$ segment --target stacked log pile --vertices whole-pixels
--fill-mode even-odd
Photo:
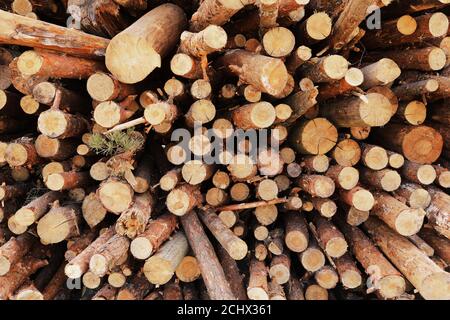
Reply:
[[[364,0],[331,1],[309,0],[221,0],[150,2],[143,0],[90,0],[84,1],[0,0],[0,299],[25,300],[162,300],[227,299],[231,300],[450,299],[450,107],[450,33],[447,0],[396,1]]]

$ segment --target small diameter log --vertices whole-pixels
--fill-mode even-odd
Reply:
[[[2,11],[0,15],[2,22],[0,26],[1,31],[0,38],[1,43],[54,50],[60,52],[64,52],[72,55],[76,55],[94,59],[103,56],[110,40],[85,33],[72,29],[59,26],[42,21],[37,20]]]
[[[202,197],[199,187],[188,184],[183,184],[176,188],[171,191],[168,195],[166,199],[166,204],[169,211],[177,216],[181,216],[185,214],[202,203]]]
[[[432,228],[422,228],[420,232],[419,231],[419,236],[429,244],[434,250],[437,255],[441,258],[448,264],[450,263],[450,240],[437,234]]]
[[[337,206],[335,202],[333,200],[321,198],[317,198],[313,197],[312,200],[313,205],[315,209],[319,212],[321,216],[328,218],[330,218],[335,215],[335,214],[337,210]]]
[[[217,253],[221,264],[224,270],[225,275],[230,285],[230,288],[234,295],[238,300],[247,300],[246,290],[244,288],[243,281],[243,277],[240,273],[240,271],[234,259],[232,259],[223,247],[219,246],[217,249]]]
[[[223,25],[230,20],[233,15],[243,8],[247,1],[242,2],[234,0],[208,0],[201,3],[199,7],[196,12],[192,16],[189,25],[189,29],[193,32],[198,32],[206,28],[210,25],[215,25],[219,26]]]
[[[319,285],[315,284],[312,284],[307,287],[305,291],[305,300],[310,300],[314,301],[319,300],[328,300],[328,293],[327,289],[324,288]]]
[[[100,200],[103,205],[107,210],[116,214],[120,214],[131,206],[133,199],[134,192],[130,185],[123,181],[112,177],[104,181],[103,181],[97,191],[98,196]]]
[[[132,206],[128,209],[123,212],[122,213],[116,222],[115,228],[117,233],[121,235],[126,236],[131,239],[133,239],[138,235],[144,232],[147,224],[151,216],[153,210],[154,202],[153,197],[149,191],[145,193],[139,194],[135,196]]]
[[[284,254],[280,254],[282,255],[273,256],[270,265],[269,271],[269,275],[272,280],[273,281],[280,285],[287,283],[290,277],[290,270],[291,262],[290,258],[286,255]]]
[[[17,263],[27,254],[35,243],[36,238],[32,235],[28,233],[25,233],[17,237],[10,238],[7,242],[0,247],[0,276],[3,276],[9,272],[14,266]]]
[[[50,174],[47,178],[45,182],[46,186],[51,190],[56,191],[69,190],[75,188],[84,187],[90,184],[91,180],[88,172],[82,172],[70,171],[68,172],[56,173]]]
[[[297,34],[303,44],[307,45],[311,45],[327,38],[331,34],[332,28],[332,21],[329,15],[325,12],[315,12],[299,25],[299,30]]]
[[[193,185],[198,185],[207,180],[213,175],[213,166],[206,164],[199,160],[190,160],[183,165],[181,173],[183,178],[188,184]],[[200,153],[196,155],[203,154]]]
[[[111,73],[120,81],[127,84],[136,83],[142,80],[152,72],[156,67],[160,67],[162,59],[173,49],[182,31],[186,25],[186,16],[181,8],[172,4],[163,4],[151,10],[127,28],[114,37],[109,44],[106,50],[106,66]],[[131,56],[134,58],[123,60],[124,56]]]
[[[399,187],[394,193],[394,196],[399,200],[405,203],[412,208],[420,208],[424,209],[428,207],[431,201],[431,197],[427,190],[423,189],[420,185],[410,182],[403,182]]]
[[[38,130],[43,134],[50,138],[57,138],[61,139],[80,136],[88,130],[89,126],[88,121],[84,118],[78,115],[73,115],[62,111],[57,109],[50,109],[43,112],[39,115],[38,122]]]
[[[263,201],[264,205],[256,207],[255,211],[254,212],[256,218],[259,223],[265,226],[267,226],[275,222],[278,216],[278,210],[275,204],[267,204],[268,202]]]
[[[15,142],[8,144],[5,153],[5,159],[11,167],[22,166],[32,166],[40,162],[41,159],[37,153],[36,149],[32,141],[27,139],[20,139]]]
[[[405,238],[399,235],[379,220],[371,218],[363,224],[376,244],[390,260],[405,276],[409,280],[425,299],[435,300],[436,299],[442,299],[446,300],[450,298],[450,292],[449,287],[450,279],[450,275],[439,267],[417,247]]]
[[[371,240],[358,228],[350,226],[344,223],[340,223],[339,226],[345,234],[351,249],[355,257],[363,267],[370,280],[369,290],[377,290],[381,297],[385,299],[390,299],[401,296],[405,291],[406,285],[405,280],[402,276],[383,255]]]
[[[100,289],[99,289],[92,299],[93,300],[115,300],[115,299],[118,289],[108,284],[106,284]]]
[[[309,235],[306,222],[304,218],[297,213],[292,212],[284,214],[285,230],[285,236],[284,240],[287,246],[291,251],[299,253],[304,251],[308,247],[308,243]]]
[[[448,209],[450,202],[450,196],[442,191],[438,188],[431,186],[430,185],[427,189],[431,197],[431,202],[429,206],[425,209],[427,214],[428,222],[434,229],[447,238],[450,239],[450,233],[449,214]]]
[[[156,254],[150,257],[144,264],[143,270],[146,277],[150,283],[161,285],[167,283],[172,277],[175,272],[176,267],[177,267],[187,253],[188,249],[188,243],[186,237],[182,231],[176,233],[173,237],[162,245]]]
[[[216,61],[218,68],[226,68],[226,71],[239,77],[242,82],[250,84],[257,89],[261,91],[272,95],[276,95],[281,93],[285,87],[288,79],[288,75],[287,70],[282,60],[264,56],[243,50],[237,49],[235,50],[231,50],[226,53]]]
[[[325,176],[319,175],[302,175],[297,179],[297,183],[305,192],[309,193],[312,197],[326,198],[330,197],[335,191],[335,186],[334,181],[330,178]]]
[[[194,57],[201,58],[209,54],[220,50],[226,46],[227,40],[227,35],[225,31],[220,26],[214,25],[210,25],[198,33],[194,33],[186,31],[182,32],[180,38],[180,45],[179,50],[182,52]]]
[[[348,245],[343,235],[336,227],[333,223],[318,215],[314,215],[313,220],[314,224],[316,228],[317,235],[321,246],[330,257],[336,258],[340,257],[346,253]]]
[[[50,205],[55,201],[61,199],[63,195],[60,192],[50,191],[35,199],[19,209],[15,214],[15,221],[20,224],[24,226],[31,226],[35,222],[39,220],[48,210]]]
[[[202,225],[195,212],[193,211],[181,217],[183,228],[186,233],[190,245],[198,261],[202,276],[210,298],[216,300],[220,300],[227,299],[232,300],[236,299],[232,291],[225,275],[222,267],[209,240],[204,232]]]
[[[64,252],[64,257],[66,261],[70,261],[72,260],[85,249],[96,239],[97,235],[97,233],[95,229],[94,230],[90,230],[87,232],[78,237],[72,239],[67,242],[67,249],[65,253]]]
[[[324,154],[331,150],[336,144],[338,137],[337,128],[325,118],[316,118],[311,120],[303,120],[291,130],[290,138],[290,142],[295,149],[302,154],[310,154],[315,155],[320,154]]]
[[[334,82],[324,84],[320,88],[318,97],[318,101],[324,101],[347,93],[354,90],[363,83],[364,79],[364,74],[360,69],[356,68],[349,68],[346,73],[344,78]]]
[[[428,48],[414,49],[395,51],[384,51],[382,54],[383,57],[390,58],[405,69],[413,69],[423,71],[435,71],[443,69],[446,64],[447,58],[445,51],[440,48],[436,47],[426,47]]]
[[[428,40],[446,35],[448,31],[449,22],[447,16],[441,12],[436,12],[422,15],[414,18],[408,15],[404,15],[399,19],[383,22],[380,29],[367,32],[364,38],[364,44],[367,49],[383,48],[397,46],[406,43],[415,43]]]
[[[286,65],[287,69],[290,73],[294,73],[298,68],[306,62],[312,57],[312,53],[310,48],[305,46],[300,46],[295,50],[293,51],[286,61]]]
[[[423,95],[428,95],[435,92],[439,89],[439,82],[435,79],[427,79],[423,80],[414,82],[407,82],[397,86],[393,88],[393,91],[400,101],[410,101],[419,98]]]
[[[99,277],[103,277],[107,272],[111,270],[115,267],[125,262],[128,257],[128,250],[130,245],[130,241],[127,237],[115,234],[104,244],[99,247],[92,256],[89,261],[89,268],[92,273]]]
[[[274,107],[268,102],[256,102],[258,103],[249,104],[245,105],[233,110],[232,115],[233,122],[236,127],[244,130],[253,129],[258,129],[270,127],[274,122],[276,118],[276,113]]]
[[[253,160],[248,156],[242,153],[238,153],[235,157],[234,155],[227,168],[231,175],[233,180],[242,181],[246,181],[252,178],[256,175],[257,171],[257,167]]]
[[[426,212],[421,208],[413,209],[408,207],[385,192],[374,192],[375,204],[371,211],[371,215],[375,215],[389,226],[400,234],[406,236],[410,236],[416,234],[422,226]]]
[[[343,57],[339,55],[331,55],[321,58],[314,58],[310,60],[304,64],[300,67],[300,72],[302,76],[308,78],[315,83],[326,83],[335,81],[344,78],[348,69],[348,61]]]
[[[315,272],[321,269],[325,264],[325,256],[320,248],[317,243],[313,236],[311,236],[309,242],[308,248],[299,255],[300,262],[304,269],[310,272]]]
[[[0,184],[0,201],[5,202],[9,200],[11,200],[19,198],[26,195],[27,191],[28,191],[30,186],[26,184],[22,183],[18,183],[10,185],[5,185],[3,182],[1,186]]]
[[[392,116],[393,106],[389,99],[380,93],[370,92],[365,95],[334,100],[322,105],[320,111],[321,115],[325,117],[338,127],[363,127],[368,126],[372,127],[383,126],[388,123]]]
[[[89,268],[89,263],[91,258],[99,248],[101,248],[114,234],[114,228],[109,228],[99,236],[96,240],[91,243],[80,253],[67,264],[65,268],[65,273],[69,278],[74,279],[80,278]]]
[[[359,180],[359,171],[352,167],[345,167],[337,165],[332,165],[326,173],[326,176],[332,179],[336,185],[336,186],[345,190],[350,190],[354,188],[357,184]]]
[[[408,160],[421,164],[429,164],[437,160],[441,153],[443,148],[443,139],[440,133],[431,127],[421,125],[419,126],[410,126],[392,123],[387,125],[381,129],[376,131],[376,136],[380,143],[393,151],[403,154]]]
[[[201,210],[199,214],[200,218],[212,233],[217,240],[233,259],[238,260],[242,260],[247,254],[248,249],[247,245],[243,240],[239,238],[225,226],[218,216],[211,210]]]
[[[302,284],[300,282],[296,277],[292,276],[286,286],[287,299],[290,300],[305,300]]]
[[[131,280],[122,287],[117,294],[116,300],[142,300],[150,291],[153,287],[151,283],[147,279],[142,271],[140,271],[133,276]]]
[[[424,103],[419,101],[414,100],[409,102],[400,103],[396,115],[401,119],[407,123],[413,125],[419,125],[423,123],[426,119],[427,109]]]
[[[364,76],[364,80],[362,84],[362,88],[367,89],[377,86],[390,84],[391,83],[400,76],[401,72],[400,68],[396,62],[391,59],[386,58],[382,58],[376,62],[368,65],[362,68],[361,71]]]
[[[184,53],[176,53],[172,58],[170,64],[170,68],[173,73],[178,76],[189,79],[199,79],[203,77],[203,73],[201,67],[200,61],[195,59],[188,55]]]
[[[335,265],[339,275],[341,283],[342,283],[345,289],[353,289],[359,287],[362,283],[362,277],[360,272],[356,265],[355,261],[352,258],[348,252],[342,256],[334,260]]]
[[[0,300],[6,300],[11,297],[16,290],[33,274],[39,269],[47,265],[47,261],[36,258],[30,255],[25,257],[13,266],[10,272],[4,276],[0,277]]]
[[[117,103],[113,101],[105,101],[96,106],[93,116],[96,123],[105,128],[111,128],[119,124],[124,122],[128,119],[133,116],[136,111],[138,107],[127,108],[123,103]]]
[[[337,285],[339,281],[339,276],[335,268],[329,265],[327,265],[315,272],[314,277],[317,283],[321,288],[326,289],[334,289]]]
[[[362,144],[362,155],[361,159],[363,164],[367,167],[373,170],[380,170],[386,167],[389,161],[388,157],[387,152],[384,148],[378,146],[367,144]]]
[[[361,157],[361,149],[358,143],[351,139],[343,139],[337,143],[335,148],[332,153],[332,157],[333,157],[337,164],[345,167],[349,167],[353,166],[358,163]]]
[[[247,288],[247,295],[250,300],[269,300],[268,289],[267,276],[268,274],[267,269],[264,263],[255,259],[251,259],[249,263],[249,274],[250,272],[249,282]]]
[[[435,180],[437,175],[436,171],[432,165],[426,164],[420,164],[413,162],[409,161],[405,161],[405,163],[400,170],[403,177],[412,182],[418,183],[424,185],[428,185],[432,184]]]
[[[49,211],[39,221],[37,225],[37,234],[39,235],[41,243],[46,244],[52,244],[61,242],[71,237],[77,236],[80,234],[79,225],[81,218],[81,212],[80,208],[74,205],[59,206],[56,202]]]
[[[85,106],[89,103],[84,95],[80,95],[80,93],[65,88],[55,83],[45,81],[39,83],[33,87],[32,94],[34,99],[38,102],[45,105],[51,106],[54,104],[58,91],[60,94],[60,102],[59,107],[60,109],[72,112],[80,112],[84,114],[87,112]]]
[[[91,75],[98,71],[104,70],[103,62],[65,55],[57,54],[46,51],[39,51],[39,52],[31,50],[23,53],[18,57],[17,66],[22,75],[26,77],[35,76],[46,78],[86,79]]]
[[[443,188],[450,188],[450,170],[447,169],[449,168],[444,168],[443,166],[439,165],[434,165],[433,167],[435,170],[437,175],[437,179],[436,183]]]
[[[302,168],[305,168],[308,172],[312,172],[323,173],[327,171],[329,167],[329,165],[330,159],[325,155],[315,155],[313,156],[305,156],[301,164]]]
[[[401,181],[401,177],[397,171],[389,169],[376,170],[372,170],[367,168],[361,168],[360,172],[361,176],[361,181],[365,184],[373,187],[379,190],[383,190],[389,192],[395,191],[400,187]]]
[[[196,258],[191,256],[185,256],[177,267],[175,271],[177,278],[181,281],[188,283],[188,282],[192,282],[196,280],[200,277],[201,273],[199,267],[198,262]]]
[[[67,139],[56,139],[50,138],[44,135],[39,135],[35,141],[35,145],[36,151],[39,156],[44,158],[48,158],[52,160],[59,161],[65,160],[72,156],[75,153],[76,145],[73,140]]]
[[[135,87],[120,82],[112,75],[102,72],[96,72],[89,77],[87,81],[87,90],[92,99],[100,102],[107,101],[116,100],[120,101],[131,95],[136,93]]]

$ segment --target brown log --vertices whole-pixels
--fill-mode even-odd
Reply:
[[[326,83],[336,81],[344,78],[348,70],[348,61],[343,57],[339,55],[331,55],[321,58],[314,58],[308,61],[301,66],[299,70],[303,77],[307,77],[308,78],[315,83]]]
[[[109,71],[120,81],[124,83],[135,83],[141,81],[157,67],[161,67],[161,61],[174,46],[186,24],[186,18],[182,9],[176,5],[170,4],[163,4],[150,11],[129,27],[121,32],[112,39],[106,51],[106,65]],[[124,62],[123,57],[131,54],[133,55],[133,59],[129,59]]]
[[[450,280],[450,275],[439,267],[420,250],[405,238],[399,235],[381,222],[381,221],[371,217],[364,225],[374,241],[383,252],[416,288],[425,299],[448,299],[450,294],[449,286]]]
[[[193,211],[181,217],[182,224],[190,245],[199,263],[200,268],[205,285],[208,291],[209,298],[219,300],[228,299],[232,300],[236,299],[225,276],[224,271],[221,266],[212,246],[204,231],[202,226],[195,212]]]
[[[112,177],[102,182],[97,192],[99,198],[104,207],[109,211],[117,214],[121,213],[130,207],[132,203],[133,199],[134,192],[130,185],[122,180]]]
[[[43,215],[47,213],[49,207],[53,202],[62,198],[62,194],[54,191],[50,191],[35,199],[30,202],[26,205],[22,207],[14,214],[16,222],[24,226],[29,226],[40,219]]]
[[[70,189],[88,186],[91,182],[90,176],[88,172],[84,172],[68,171],[70,172],[54,173],[50,174],[47,178],[45,182],[46,186],[51,190],[56,191],[68,190]]]
[[[310,195],[314,197],[327,198],[333,194],[335,189],[335,185],[332,179],[328,177],[320,175],[303,175],[298,178],[297,182],[300,187],[306,192],[310,194]]]
[[[410,236],[416,234],[422,226],[425,215],[425,211],[419,208],[413,209],[408,207],[385,192],[377,192],[379,191],[373,193],[375,200],[375,204],[371,211],[371,214],[376,216],[387,224],[387,225],[400,234],[406,236]]]
[[[306,116],[317,104],[316,98],[320,92],[314,87],[303,90],[301,90],[287,97],[287,98],[281,101],[292,108],[292,113],[286,121],[289,125],[293,123],[302,116],[305,115]]]
[[[324,154],[331,150],[335,146],[338,137],[337,130],[326,118],[316,118],[315,119],[302,121],[292,130],[290,140],[293,147],[299,152],[303,154]]]
[[[364,211],[368,211],[372,209],[375,203],[375,201],[372,193],[360,186],[357,186],[349,190],[340,190],[340,199],[345,203],[350,206],[354,207],[359,210]]]
[[[115,228],[117,233],[121,235],[126,236],[131,239],[133,239],[138,235],[144,232],[147,224],[152,214],[154,203],[153,197],[150,192],[146,191],[148,192],[137,195],[135,195],[132,206],[123,212],[122,213],[116,222]]]
[[[367,168],[363,168],[360,171],[361,176],[361,180],[364,184],[369,185],[379,190],[383,190],[389,192],[397,190],[400,186],[401,182],[401,178],[397,171],[389,169],[376,170],[372,170]]]
[[[286,245],[291,251],[300,253],[304,251],[308,247],[308,243],[309,235],[307,227],[306,222],[303,217],[297,213],[291,212],[289,213],[285,213],[284,221],[285,223],[285,240]]]
[[[381,59],[374,63],[368,65],[361,69],[364,76],[364,81],[361,86],[365,89],[369,89],[375,86],[386,85],[391,83],[400,76],[401,71],[399,65],[393,60],[386,57]]]
[[[322,101],[333,98],[337,96],[345,94],[351,91],[356,89],[358,86],[362,85],[365,78],[363,71],[357,68],[349,68],[346,73],[343,79],[333,82],[324,84],[320,88],[318,98],[319,101]]]
[[[403,182],[400,186],[394,193],[395,197],[401,201],[406,203],[409,207],[414,208],[420,208],[424,209],[428,207],[431,201],[431,197],[427,190],[423,189],[420,185],[410,182]]]
[[[102,102],[105,101],[116,100],[120,101],[131,95],[136,93],[135,87],[120,82],[113,76],[109,74],[102,72],[97,72],[89,76],[87,83],[87,90],[89,94],[94,100]]]
[[[286,66],[287,70],[291,73],[293,73],[303,64],[309,60],[312,56],[311,49],[308,47],[304,46],[300,46],[295,50],[293,51],[286,61]]]
[[[215,25],[219,26],[223,25],[236,13],[243,8],[246,3],[242,3],[241,1],[227,0],[209,0],[202,2],[197,10],[192,16],[190,21],[189,28],[192,32],[198,32],[204,29],[210,25]]]
[[[433,229],[424,227],[419,233],[419,236],[429,244],[434,250],[436,254],[440,257],[448,264],[450,261],[450,240],[437,234]]]
[[[132,277],[132,279],[127,283],[118,291],[117,295],[116,300],[142,300],[149,292],[153,287],[151,283],[147,280],[143,272],[140,271]]]
[[[27,233],[25,233],[17,237],[10,238],[7,242],[0,247],[0,276],[3,276],[9,272],[14,266],[17,263],[30,251],[32,247],[35,243],[36,238],[32,235]]]
[[[327,254],[334,258],[337,258],[343,255],[347,250],[347,243],[344,237],[340,231],[336,227],[333,223],[318,215],[315,215],[313,218],[320,244]]]
[[[357,267],[355,262],[348,252],[342,256],[333,260],[336,266],[336,269],[339,275],[341,283],[343,284],[344,288],[349,289],[353,289],[359,287],[362,283],[362,277],[360,272]]]
[[[361,157],[361,149],[357,142],[351,139],[343,139],[337,143],[335,148],[332,153],[332,157],[333,157],[337,164],[345,167],[349,167],[353,166],[358,163]]]
[[[448,208],[450,201],[450,196],[442,191],[438,188],[431,186],[430,185],[427,189],[431,197],[431,202],[429,206],[425,209],[429,224],[439,233],[449,239],[450,239],[450,232],[449,215]]]
[[[199,267],[198,262],[196,258],[192,256],[185,256],[181,261],[177,267],[175,271],[177,278],[181,281],[188,283],[188,282],[192,282],[196,280],[200,277],[201,273]]]
[[[59,138],[61,139],[79,136],[88,130],[89,125],[86,119],[80,116],[67,113],[60,110],[54,109],[50,109],[43,112],[39,115],[38,122],[38,128],[41,133],[51,138]]]
[[[404,178],[412,182],[418,183],[424,185],[428,185],[432,184],[435,180],[437,175],[435,170],[432,165],[424,164],[418,164],[414,162],[409,161],[405,161],[405,163],[400,170]]]
[[[350,190],[354,188],[357,184],[359,180],[359,171],[352,167],[345,167],[337,165],[332,165],[328,170],[325,175],[330,178],[334,181],[335,185],[345,190]]]
[[[226,68],[226,71],[238,76],[242,82],[250,84],[262,92],[265,92],[272,95],[277,95],[285,88],[288,78],[288,74],[284,63],[279,59],[268,57],[238,49],[229,51],[215,62],[221,68]]]
[[[249,270],[250,276],[248,285],[247,290],[247,295],[250,300],[269,300],[268,290],[267,275],[267,271],[266,267],[263,262],[254,259],[250,260]]]
[[[96,240],[91,243],[80,253],[67,264],[65,268],[65,273],[69,278],[74,279],[80,278],[89,268],[89,263],[91,258],[99,248],[103,246],[114,234],[114,228],[109,228],[99,236]]]
[[[306,20],[301,23],[299,27],[298,37],[302,39],[302,43],[306,45],[311,45],[327,38],[331,34],[332,28],[332,21],[329,15],[325,12],[318,11],[309,16]]]
[[[319,285],[315,284],[312,284],[307,287],[305,291],[305,300],[328,300],[328,291]]]
[[[32,140],[28,138],[24,138],[16,141],[12,143],[8,144],[5,154],[5,159],[11,167],[20,166],[32,166],[40,162],[41,159],[37,153],[36,149]]]
[[[128,250],[130,245],[130,241],[127,237],[115,234],[105,243],[95,250],[95,253],[91,257],[89,261],[89,268],[92,273],[99,277],[104,276],[107,272],[111,270],[115,267],[125,262],[128,256]]]
[[[423,95],[428,95],[438,91],[439,87],[439,82],[435,79],[425,79],[427,80],[422,80],[414,82],[409,82],[403,83],[393,88],[393,91],[400,101],[410,101],[419,97]]]
[[[171,191],[167,197],[166,202],[167,207],[169,211],[176,215],[182,216],[194,208],[200,205],[202,201],[202,197],[200,191],[198,187],[188,184],[183,184],[176,188]]]
[[[34,142],[37,154],[44,158],[48,158],[51,160],[61,161],[67,159],[75,153],[76,146],[73,140],[67,139],[58,139],[50,138],[44,135],[39,135]]]
[[[313,236],[311,236],[309,242],[308,248],[299,255],[299,260],[304,269],[310,272],[315,272],[321,269],[325,264],[325,256]]]
[[[72,260],[85,249],[96,239],[97,235],[97,233],[95,229],[87,232],[78,237],[72,239],[67,242],[67,249],[65,253],[64,252],[64,257],[66,261],[70,261]]]
[[[115,300],[115,297],[117,293],[118,289],[111,286],[112,285],[106,284],[98,291],[97,292],[92,299],[93,300]]]
[[[227,35],[225,31],[220,26],[214,25],[210,25],[198,33],[194,33],[186,31],[183,32],[180,37],[180,46],[179,50],[191,56],[200,58],[206,55],[220,50],[226,45],[227,39]]]
[[[325,290],[334,289],[337,285],[339,281],[339,276],[335,268],[329,265],[326,265],[314,273],[314,277],[317,283],[321,289]]]

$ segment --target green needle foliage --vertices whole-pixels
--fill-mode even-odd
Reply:
[[[143,146],[144,142],[143,136],[137,132],[132,129],[129,129],[125,131],[116,131],[105,134],[97,133],[93,134],[89,140],[88,146],[96,153],[102,155],[108,156],[115,155],[126,152],[130,152],[132,153],[139,149]]]

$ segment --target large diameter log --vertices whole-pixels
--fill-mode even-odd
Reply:
[[[289,139],[295,149],[302,154],[312,154],[310,155],[324,154],[331,150],[335,146],[338,139],[338,135],[336,127],[325,118],[315,118],[313,119],[300,121],[291,132]]]
[[[80,278],[89,268],[89,263],[91,258],[99,248],[103,246],[114,234],[114,228],[110,228],[104,232],[94,241],[90,244],[80,253],[67,264],[65,268],[65,273],[69,278],[74,279]]]
[[[421,164],[430,164],[438,159],[442,151],[444,142],[440,133],[431,127],[420,125],[422,126],[410,126],[391,123],[376,131],[376,137],[380,144],[387,147],[392,150],[403,154],[408,160]]]
[[[13,237],[8,240],[5,244],[0,247],[0,276],[7,274],[14,265],[21,260],[23,256],[27,254],[35,243],[35,237],[28,233],[25,233],[17,237]]]
[[[17,61],[17,66],[22,75],[27,77],[34,76],[53,78],[82,79],[87,78],[95,72],[104,70],[104,66],[103,62],[65,55],[57,54],[44,51],[36,52],[38,51],[29,50],[20,55]]]
[[[163,4],[152,10],[143,16],[129,27],[114,37],[111,41],[106,50],[106,65],[109,71],[120,81],[124,83],[135,83],[141,81],[146,77],[157,67],[161,67],[162,60],[173,48],[177,42],[182,31],[186,25],[186,16],[181,8],[172,4]]]
[[[320,114],[339,127],[361,127],[368,126],[372,127],[383,126],[388,123],[392,116],[392,103],[383,94],[372,92],[360,97],[353,97],[331,101],[320,106]]]
[[[405,276],[420,293],[426,299],[434,300],[438,299],[442,300],[446,300],[450,299],[450,274],[444,271],[438,266],[424,253],[408,240],[395,232],[376,218],[371,218],[364,223],[365,227],[375,243],[392,262]]]
[[[37,227],[37,233],[40,238],[42,244],[49,244],[58,243],[72,237],[80,235],[79,225],[81,218],[81,212],[80,208],[74,205],[60,206],[55,203],[48,213],[39,220]]]
[[[383,221],[394,230],[400,234],[406,236],[410,236],[416,234],[422,226],[425,215],[425,211],[419,208],[413,209],[408,207],[385,192],[374,192],[375,204],[370,213],[376,216]]]
[[[104,56],[109,40],[107,39],[81,32],[77,30],[67,28],[10,13],[4,11],[0,11],[0,43],[48,49],[91,58],[97,58]]]
[[[181,217],[182,224],[190,245],[199,263],[200,268],[205,285],[208,291],[209,298],[216,300],[232,300],[236,299],[225,276],[224,271],[215,253],[214,249],[204,231],[202,225],[195,212],[193,211]]]
[[[405,291],[406,286],[405,279],[383,255],[374,244],[359,228],[351,226],[346,223],[339,223],[339,226],[343,232],[355,257],[363,267],[365,271],[370,277],[372,287],[376,288],[381,297],[385,299],[391,299],[402,295]]]
[[[216,214],[211,210],[201,210],[199,213],[200,218],[206,226],[212,233],[221,245],[228,253],[233,259],[238,260],[242,260],[247,254],[248,248],[246,243],[227,228]]]
[[[282,60],[261,55],[244,50],[238,49],[229,51],[219,58],[216,62],[219,68],[225,67],[226,71],[232,74],[239,76],[240,80],[251,85],[262,92],[265,92],[274,95],[280,94],[284,89],[288,80],[288,75],[287,70]]]

